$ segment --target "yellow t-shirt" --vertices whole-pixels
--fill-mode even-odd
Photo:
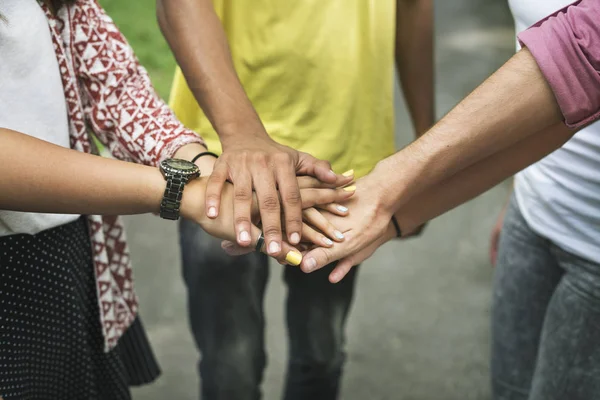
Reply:
[[[358,178],[369,172],[378,161],[394,153],[393,114],[393,78],[395,22],[395,0],[212,0],[228,37],[236,70],[247,93],[271,137],[278,142],[331,162],[335,171],[340,173],[353,168]],[[211,151],[221,152],[218,137],[199,107],[178,68],[174,81],[170,103],[177,116],[184,124],[204,137]]]

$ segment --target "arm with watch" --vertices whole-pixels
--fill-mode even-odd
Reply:
[[[199,223],[210,235],[234,241],[236,237],[233,220],[233,191],[230,184],[224,187],[222,212],[217,219],[208,218],[204,212],[207,178],[202,177],[198,165],[182,159],[164,159],[159,168],[100,157],[64,148],[15,131],[0,128],[0,156],[5,164],[0,182],[0,209],[29,212],[80,214],[125,215],[149,213],[160,213],[163,218],[174,220],[181,216]],[[303,209],[316,205],[341,202],[351,197],[352,193],[339,189],[319,187],[311,180],[306,180],[302,185]],[[277,259],[282,262],[299,263],[293,247],[284,242],[284,252]],[[180,148],[176,155],[185,155],[189,151],[207,151],[202,145],[195,144]],[[207,154],[197,159],[196,163],[210,168],[215,158]],[[333,229],[328,223],[324,225],[321,218],[315,220],[319,230],[327,234]],[[252,244],[256,244],[260,235],[259,227],[252,226]],[[319,233],[309,238],[323,246],[323,235]],[[44,158],[28,156],[32,154],[44,154]],[[256,216],[258,211],[255,204],[253,212]]]

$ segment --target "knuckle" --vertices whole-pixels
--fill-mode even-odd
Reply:
[[[319,160],[318,159],[317,164],[321,164],[324,167],[331,169],[331,163],[329,161],[323,160]]]
[[[220,198],[218,193],[211,193],[206,195],[206,200],[209,201],[216,201]]]
[[[249,224],[249,219],[245,216],[239,215],[234,218],[234,223],[236,226]]]
[[[268,165],[268,163],[267,156],[263,153],[254,153],[251,157],[252,163],[259,166],[264,167]]]
[[[234,199],[240,201],[246,201],[250,199],[251,197],[251,191],[245,188],[236,188],[234,195]]]
[[[302,226],[302,218],[298,218],[298,217],[293,216],[287,218],[287,224],[292,226],[297,227]]]
[[[271,238],[279,236],[280,232],[280,228],[278,226],[274,226],[270,225],[271,226],[265,226],[263,232],[265,236]]]
[[[268,211],[278,211],[279,209],[279,199],[276,197],[270,195],[265,197],[261,200],[261,202],[262,208]]]
[[[291,190],[284,196],[284,200],[286,204],[293,206],[295,206],[301,203],[302,199],[300,192],[297,190]]]
[[[279,152],[273,156],[273,159],[276,163],[281,164],[290,164],[292,160],[292,159],[291,155],[285,152]]]

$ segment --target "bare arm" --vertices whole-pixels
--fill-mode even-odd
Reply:
[[[528,166],[536,162],[561,146],[573,136],[574,132],[560,122],[552,127],[541,131],[463,170],[451,177],[416,196],[398,210],[395,215],[402,229],[408,233],[422,224],[468,201],[493,187]]]
[[[382,238],[387,231],[392,214],[408,205],[412,199],[450,178],[464,169],[516,145],[512,150],[521,148],[524,144],[531,146],[537,145],[540,153],[526,154],[539,156],[523,160],[523,164],[516,164],[516,156],[509,166],[502,164],[509,172],[504,175],[505,170],[494,169],[485,173],[472,169],[469,174],[480,177],[479,183],[484,182],[489,187],[527,165],[552,150],[545,147],[551,144],[559,145],[548,138],[526,141],[532,135],[560,122],[562,116],[552,93],[531,55],[526,49],[516,55],[423,136],[403,150],[379,163],[372,173],[357,182],[357,196],[353,201],[363,203],[357,211],[352,211],[348,220],[354,222],[354,228],[360,235],[346,235],[346,240],[332,249],[315,249],[304,258],[303,270],[312,271],[338,259],[348,257],[340,263],[345,267],[357,258],[350,256],[381,242]],[[429,212],[438,207],[440,213],[476,194],[467,190],[464,194],[457,190],[447,200],[443,199],[430,205]],[[427,220],[429,216],[423,215],[412,220],[404,221],[404,230],[408,232]],[[465,180],[462,184],[469,186],[471,182]],[[563,135],[569,133],[565,126]],[[357,214],[362,218],[354,219]]]
[[[246,240],[251,224],[250,210],[253,190],[257,194],[269,254],[275,256],[281,252],[282,228],[286,230],[288,240],[292,243],[299,243],[302,224],[302,215],[300,193],[295,174],[314,176],[327,183],[333,184],[347,178],[332,172],[329,163],[277,143],[269,137],[244,91],[235,71],[225,33],[210,0],[157,0],[157,12],[159,24],[174,53],[177,60],[196,99],[213,125],[220,138],[224,152],[217,162],[208,184],[206,200],[206,212],[209,217],[216,218],[220,212],[221,194],[226,180],[233,182],[235,193],[234,211],[238,243],[243,246],[249,246],[250,242]],[[285,223],[282,227],[280,215],[282,207],[285,215]],[[281,195],[281,206],[278,191]]]
[[[268,136],[260,120],[244,91],[235,71],[225,32],[210,0],[157,0],[158,21],[164,35],[173,51],[176,58],[196,99],[215,128],[224,144],[240,135]]]
[[[158,212],[166,182],[157,168],[100,157],[67,149],[8,129],[0,129],[0,154],[4,165],[0,182],[0,209],[33,212],[118,215]],[[27,157],[31,154],[43,154],[43,157]]]
[[[448,178],[463,169],[479,161],[561,121],[562,115],[551,90],[529,51],[525,49],[520,51],[465,99],[423,136],[403,150],[383,161],[376,168],[373,174],[384,182],[395,182],[382,193],[383,208],[393,211],[397,210],[414,195]]]
[[[435,102],[434,93],[433,19],[433,0],[397,0],[396,15],[396,63],[404,95],[417,136],[423,135],[433,124],[435,116],[434,109]]]
[[[416,196],[398,210],[395,215],[404,234],[409,234],[424,223],[458,206],[482,193],[558,148],[568,140],[574,133],[560,123],[550,128],[539,132],[471,166]],[[325,265],[337,259],[336,251],[344,251],[346,246],[360,245],[356,240],[361,232],[361,216],[370,211],[370,200],[367,195],[357,192],[358,196],[350,200],[350,216],[345,219],[330,216],[331,222],[344,230],[346,241],[329,249],[317,249],[305,258],[307,264],[312,256],[319,265]],[[342,279],[353,266],[365,260],[382,244],[395,237],[396,232],[392,225],[390,223],[382,226],[379,233],[370,245],[348,253],[348,256],[341,260],[330,276],[330,280],[335,283]]]

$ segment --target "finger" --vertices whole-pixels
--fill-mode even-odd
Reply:
[[[302,208],[304,209],[319,205],[323,205],[331,203],[341,203],[347,200],[354,195],[356,188],[354,185],[343,189],[302,189],[300,190],[302,201]]]
[[[316,205],[315,208],[322,210],[324,210],[336,215],[344,217],[348,215],[349,213],[349,209],[343,205],[334,203],[329,203],[331,204],[321,205]]]
[[[307,222],[312,226],[328,236],[329,238],[339,242],[343,241],[344,237],[343,233],[338,230],[334,225],[330,223],[328,219],[324,216],[317,210],[313,208],[309,208],[303,212],[303,219]]]
[[[253,165],[257,167],[252,173],[253,182],[256,193],[265,240],[267,247],[267,254],[273,257],[277,257],[281,252],[281,241],[282,237],[280,205],[279,195],[277,191],[274,174],[264,158],[253,160]]]
[[[206,215],[210,218],[217,218],[219,214],[221,195],[223,188],[228,176],[228,167],[226,163],[218,160],[215,165],[214,169],[209,178],[207,183],[205,205]]]
[[[237,243],[225,240],[226,241],[222,241],[221,246],[222,248],[228,255],[233,256],[239,256],[243,255],[248,254],[254,251],[254,249],[250,247],[243,247],[238,245]]]
[[[348,176],[338,175],[337,181],[334,183],[327,183],[323,182],[316,178],[311,176],[297,176],[298,185],[301,189],[306,188],[332,188],[330,189],[340,188],[348,185],[354,181],[354,177],[353,174]]]
[[[334,242],[330,239],[321,233],[317,231],[308,225],[303,223],[302,232],[302,241],[311,243],[320,246],[329,247],[333,246]]]
[[[252,199],[253,195],[252,190],[252,180],[250,175],[246,172],[238,172],[234,177],[233,188],[234,194],[233,209],[235,230],[237,243],[244,247],[250,246],[252,241],[251,238],[252,214]]]
[[[301,266],[302,271],[308,273],[313,272],[335,261],[352,253],[353,246],[349,245],[350,241],[345,241],[345,242],[336,244],[333,248],[324,248],[322,247],[313,249],[304,255]]]
[[[299,156],[298,161],[298,165],[296,170],[297,174],[314,176],[321,181],[327,183],[335,184],[339,176],[333,171],[329,162],[323,160],[319,160],[309,154],[301,152],[298,152]]]
[[[348,273],[354,266],[359,263],[354,261],[352,257],[347,257],[339,262],[330,274],[329,277],[329,281],[334,284],[340,282]]]
[[[290,244],[295,245],[300,242],[302,230],[302,201],[294,168],[291,157],[286,153],[281,153],[276,156],[275,164],[276,162],[275,175],[281,198],[284,214],[285,228],[288,240]]]
[[[302,253],[296,248],[292,246],[286,242],[282,242],[282,250],[278,256],[273,258],[281,264],[286,264],[294,266],[300,265],[302,260]],[[252,228],[253,248],[255,248],[259,237],[261,233],[260,229],[259,229],[254,226]],[[265,241],[265,243],[260,250],[260,251],[267,254],[267,246]]]

